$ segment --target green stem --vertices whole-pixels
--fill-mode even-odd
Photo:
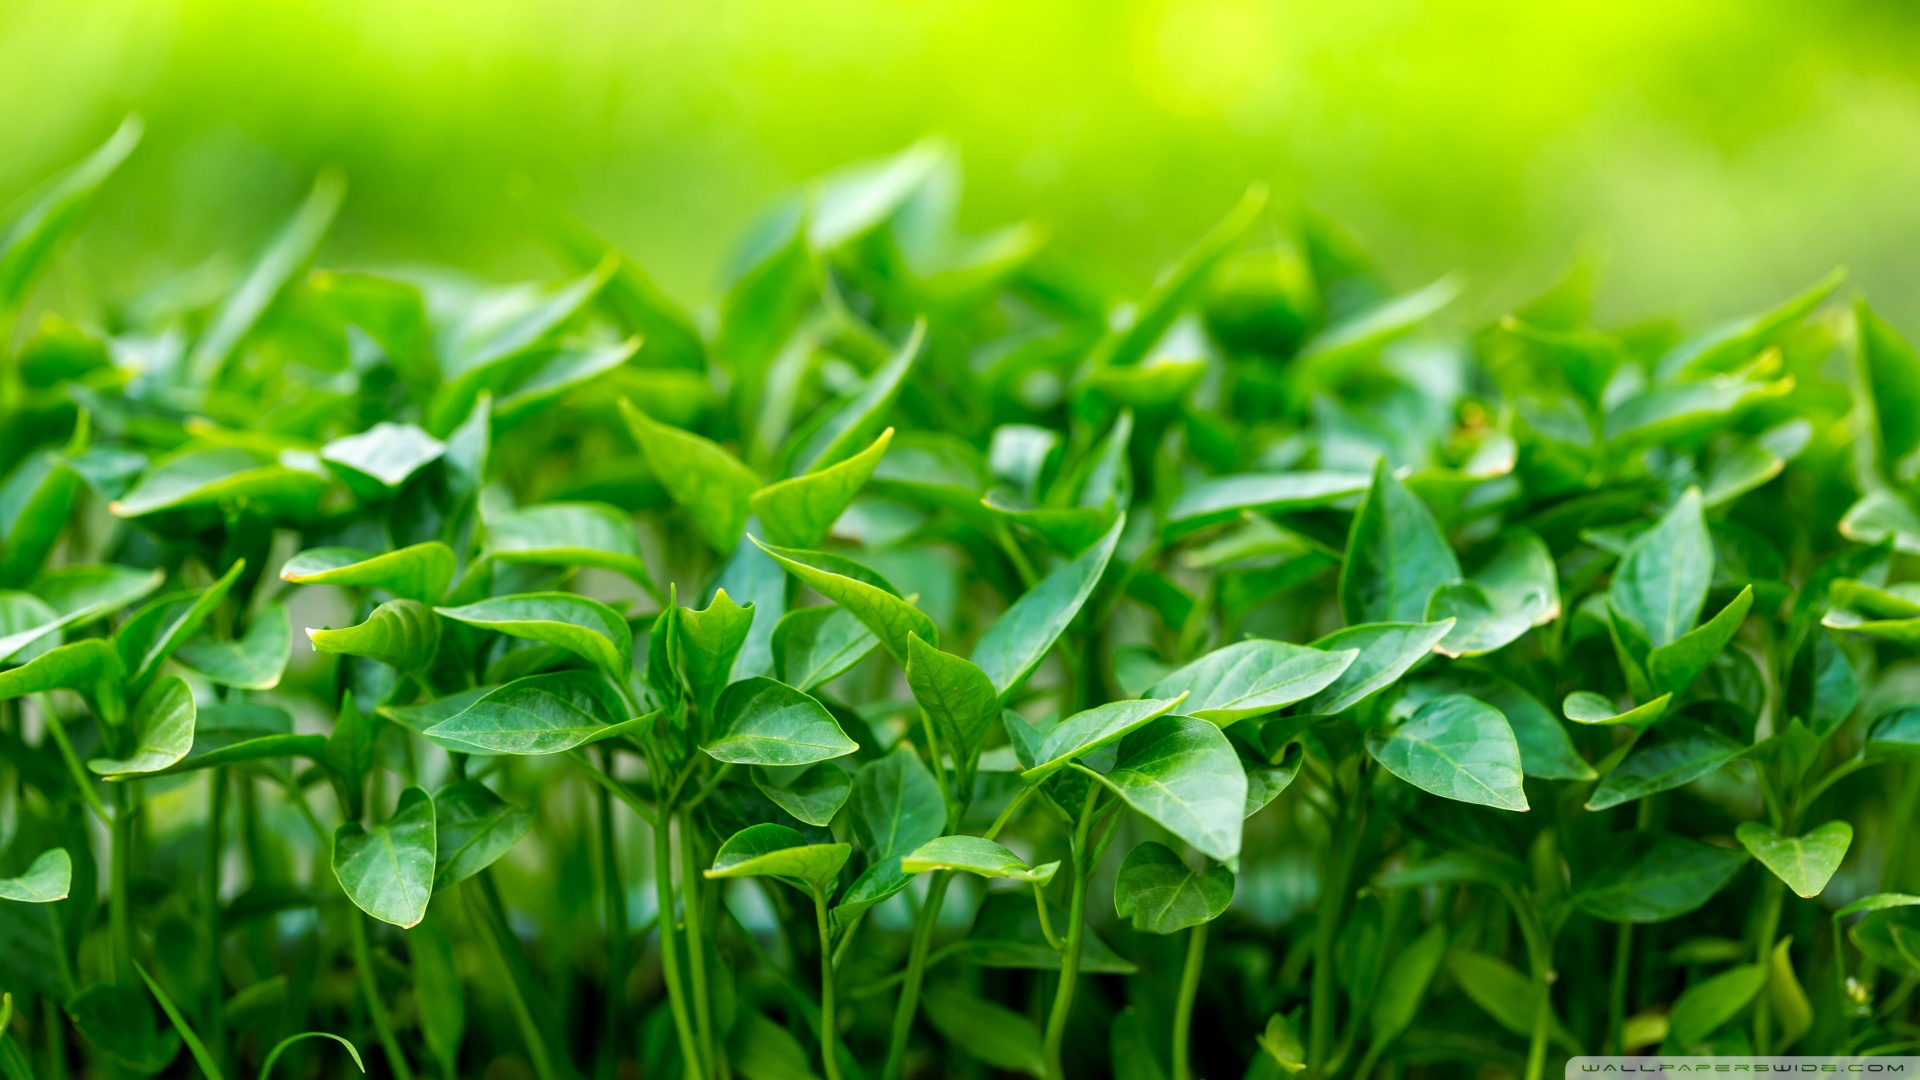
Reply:
[[[1330,840],[1315,933],[1309,1012],[1308,1073],[1315,1080],[1325,1080],[1335,1032],[1337,990],[1334,967],[1335,938],[1347,888],[1347,877],[1350,872],[1350,845],[1347,841],[1348,808],[1336,788],[1331,793],[1336,808],[1329,822]]]
[[[41,715],[45,717],[47,731],[54,740],[62,758],[63,762],[83,799],[103,823],[110,824],[112,817],[95,789],[93,779],[83,766],[68,737],[63,724],[54,708],[50,695],[42,694],[37,697],[40,707]]]
[[[1897,891],[1908,845],[1908,836],[1912,830],[1904,825],[1913,822],[1920,811],[1920,763],[1912,763],[1907,766],[1891,820],[1902,825],[1893,831],[1885,865],[1882,870],[1879,892]]]
[[[1619,923],[1616,930],[1615,949],[1608,998],[1608,1045],[1610,1053],[1617,1056],[1625,1053],[1624,1041],[1633,934],[1633,923]]]
[[[1777,876],[1768,873],[1763,888],[1762,906],[1756,948],[1756,962],[1762,965],[1770,964],[1774,940],[1777,933],[1784,899],[1784,884]],[[1771,1037],[1770,994],[1764,987],[1754,1003],[1754,1049],[1757,1054],[1765,1055],[1771,1053]]]
[[[226,768],[217,767],[209,771],[209,799],[204,874],[204,906],[205,930],[209,946],[208,987],[202,1023],[206,1042],[216,1056],[225,1058],[226,1042],[224,1031],[221,958],[223,939],[222,927],[221,882],[222,831],[227,797],[228,777]]]
[[[110,843],[109,919],[115,980],[122,985],[133,985],[134,944],[129,903],[129,886],[134,810],[134,780],[112,785],[114,812],[111,820]]]
[[[1523,935],[1529,958],[1535,1007],[1524,1080],[1543,1080],[1547,1049],[1552,1030],[1551,976],[1552,972],[1551,944],[1534,908],[1512,886],[1503,886],[1502,891],[1513,910]]]
[[[691,1080],[705,1075],[704,1064],[686,1001],[686,990],[681,981],[672,879],[671,825],[672,815],[668,807],[663,805],[654,836],[654,866],[663,975],[667,987],[671,1012],[684,1063],[684,1073]]]
[[[1190,1041],[1192,1016],[1202,971],[1207,938],[1208,924],[1203,922],[1192,927],[1173,1020],[1172,1043],[1172,1080],[1190,1080]]]
[[[882,1073],[882,1080],[899,1080],[904,1064],[907,1045],[917,1011],[919,996],[926,967],[931,937],[952,873],[948,871],[935,871],[930,878],[928,895],[917,914],[905,977],[897,1003],[891,1029],[888,1054]]]
[[[821,966],[821,1010],[819,1028],[819,1037],[827,1080],[842,1080],[838,1057],[837,1014],[834,994],[835,980],[828,915],[827,899],[822,889],[816,885],[812,891],[820,942]]]
[[[513,933],[488,871],[483,872],[466,883],[470,919],[495,969],[502,988],[505,993],[538,1080],[556,1080],[556,1074],[545,1036],[529,1001],[524,975],[507,951],[508,936]]]
[[[628,937],[625,894],[619,869],[611,795],[603,787],[597,794],[598,824],[608,973],[601,1045],[597,1073],[601,1080],[609,1080],[618,1070],[621,1042],[617,1034],[623,1028],[624,992],[627,969],[626,953]]]
[[[717,1060],[711,1014],[701,893],[702,879],[697,866],[697,834],[691,814],[684,808],[679,813],[682,861],[685,920],[687,929],[691,990],[697,1034],[704,1063],[710,1076]]]
[[[1059,982],[1046,1027],[1043,1054],[1048,1080],[1064,1080],[1064,1069],[1061,1054],[1066,1028],[1076,990],[1085,936],[1085,907],[1088,879],[1092,870],[1089,845],[1089,834],[1098,797],[1102,788],[1096,784],[1090,786],[1075,832],[1070,859],[1074,875],[1071,887],[1068,933]]]
[[[366,926],[366,916],[349,902],[347,914],[352,947],[361,990],[377,1037],[387,1058],[390,1069],[397,1080],[414,1080],[414,1072],[399,1046],[378,989]]]

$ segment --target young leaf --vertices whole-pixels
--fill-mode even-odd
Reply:
[[[245,567],[245,560],[237,560],[229,570],[205,590],[177,597],[157,599],[130,618],[115,636],[115,642],[130,683],[141,686],[172,653],[197,631],[206,618],[223,600]]]
[[[1681,1047],[1690,1047],[1706,1039],[1730,1021],[1758,995],[1767,982],[1768,968],[1763,964],[1747,964],[1730,969],[1687,988],[1675,1002],[1669,1016],[1669,1041]]]
[[[624,399],[619,402],[625,419],[656,477],[676,502],[687,512],[695,527],[714,550],[723,554],[732,551],[739,541],[749,515],[751,497],[762,486],[758,476],[724,448],[694,433],[659,423]]]
[[[1712,619],[1667,644],[1655,647],[1647,658],[1647,670],[1655,689],[1677,694],[1685,690],[1708,666],[1714,657],[1733,637],[1752,606],[1753,590],[1750,584]]]
[[[1614,704],[1602,695],[1589,691],[1576,691],[1565,697],[1562,707],[1564,715],[1573,722],[1589,725],[1605,725],[1616,724],[1647,728],[1664,715],[1673,695],[1668,693],[1624,711],[1618,710]]]
[[[280,464],[262,464],[252,453],[238,447],[219,446],[188,449],[155,462],[123,496],[109,505],[110,511],[121,518],[141,518],[165,512],[241,505],[257,514],[311,515],[330,485],[325,477],[307,469]]]
[[[173,657],[176,662],[216,684],[247,690],[269,690],[277,687],[291,657],[291,623],[285,605],[275,603],[255,617],[240,640],[228,641],[203,635],[182,644]]]
[[[1460,565],[1430,510],[1392,475],[1384,457],[1376,463],[1372,484],[1353,520],[1339,583],[1340,606],[1348,624],[1415,621],[1425,618],[1434,589],[1463,577]]]
[[[217,381],[237,349],[286,286],[308,264],[320,246],[345,195],[345,178],[335,170],[321,173],[305,201],[259,256],[244,279],[230,292],[198,338],[186,363],[193,385],[206,387]]]
[[[1297,711],[1304,714],[1332,715],[1345,711],[1374,693],[1396,682],[1450,633],[1454,625],[1451,618],[1432,623],[1377,623],[1348,627],[1313,642],[1311,647],[1329,653],[1358,649],[1359,655],[1324,689],[1300,705]]]
[[[1656,648],[1672,643],[1696,626],[1713,573],[1714,553],[1702,513],[1702,502],[1699,490],[1691,488],[1653,526],[1634,539],[1613,575],[1607,598],[1616,617],[1626,619]]]
[[[192,691],[181,678],[170,676],[156,682],[142,695],[130,718],[129,725],[133,740],[133,750],[124,758],[94,758],[87,763],[93,772],[115,778],[165,769],[185,757],[194,744],[196,708]]]
[[[1409,1028],[1416,1017],[1433,979],[1446,957],[1448,929],[1444,922],[1435,922],[1399,952],[1386,971],[1371,1009],[1369,1018],[1372,1043],[1377,1046],[1387,1044]]]
[[[869,378],[859,393],[811,434],[796,456],[795,463],[804,473],[818,473],[853,457],[859,448],[876,439],[908,373],[920,355],[926,338],[926,322],[922,319],[916,321],[907,339],[885,364]]]
[[[434,883],[437,844],[434,800],[425,790],[411,786],[402,792],[392,818],[369,830],[353,820],[342,824],[335,832],[332,865],[335,878],[355,905],[372,917],[407,929],[418,924],[425,916]]]
[[[433,888],[440,889],[472,877],[502,856],[528,834],[534,822],[533,812],[505,801],[478,781],[464,780],[445,786],[432,798],[435,821],[435,867]]]
[[[1218,725],[1185,716],[1162,716],[1130,733],[1120,743],[1116,763],[1103,779],[1127,803],[1209,857],[1235,866],[1240,850],[1247,784],[1238,756]]]
[[[1723,732],[1699,722],[1680,719],[1662,725],[1604,777],[1585,804],[1588,810],[1604,810],[1648,795],[1682,786],[1718,769],[1742,754],[1748,749]]]
[[[906,675],[910,692],[932,722],[944,748],[960,764],[963,776],[971,777],[971,765],[977,758],[993,722],[1000,714],[999,694],[985,673],[971,662],[941,651],[910,634]]]
[[[595,600],[569,593],[532,593],[492,598],[460,607],[432,609],[438,614],[461,623],[523,639],[556,645],[587,659],[614,680],[624,680],[631,673],[631,628],[617,612]]]
[[[106,639],[90,638],[82,641],[52,649],[22,666],[0,672],[0,700],[56,689],[72,689],[90,693],[99,681],[119,678],[122,671],[117,653]]]
[[[87,157],[46,182],[18,215],[0,230],[0,326],[10,326],[14,314],[37,279],[43,273],[62,240],[75,228],[100,188],[132,152],[141,139],[145,127],[138,117],[128,116],[108,140]]]
[[[580,669],[524,677],[490,691],[463,711],[426,730],[430,737],[448,738],[502,754],[535,755],[558,753],[612,734],[613,727],[622,723],[628,710],[620,696],[600,675]]]
[[[718,590],[705,610],[682,609],[677,615],[672,625],[680,671],[704,716],[713,714],[716,699],[728,682],[737,657],[749,634],[755,613],[753,605],[742,607],[735,603],[723,588]]]
[[[1183,703],[1183,696],[1170,699],[1149,699],[1113,702],[1093,708],[1063,719],[1049,731],[1036,749],[1035,756],[1036,764],[1024,771],[1022,777],[1030,785],[1064,768],[1074,759],[1121,739]]]
[[[852,795],[854,829],[864,851],[876,862],[897,860],[942,835],[946,821],[946,806],[936,781],[910,745],[903,743],[885,756],[863,766],[855,776]]]
[[[1417,787],[1448,799],[1517,811],[1527,811],[1519,746],[1504,716],[1495,708],[1461,693],[1435,697],[1421,706],[1408,721],[1392,729],[1372,728],[1366,733],[1366,751],[1386,769]]]
[[[1435,590],[1427,606],[1425,617],[1429,622],[1452,616],[1457,624],[1437,649],[1447,656],[1477,656],[1494,651],[1514,641],[1532,627],[1550,622],[1560,615],[1557,572],[1550,550],[1537,535],[1518,529],[1506,537],[1496,551],[1469,581],[1446,583]]]
[[[546,503],[510,511],[488,519],[487,552],[493,560],[506,563],[542,563],[570,566],[591,566],[612,570],[652,591],[654,585],[647,570],[632,522],[621,511],[599,503]]]
[[[1359,472],[1320,471],[1316,472],[1257,473],[1222,476],[1189,485],[1177,495],[1168,509],[1162,532],[1169,539],[1212,524],[1236,519],[1248,511],[1283,513],[1312,509],[1337,503],[1370,490],[1371,474]]]
[[[393,600],[379,605],[363,623],[341,629],[307,629],[306,633],[317,652],[365,657],[414,674],[429,669],[439,644],[440,628],[434,609],[417,601]]]
[[[72,860],[65,849],[57,848],[43,852],[37,856],[20,877],[0,879],[0,899],[28,903],[48,903],[66,899],[70,891],[72,878]]]
[[[711,756],[720,761],[767,766],[793,766],[833,759],[854,753],[858,748],[823,706],[813,698],[785,684],[763,677],[753,677],[730,685],[719,696],[714,717],[720,736],[703,748]]]
[[[1666,921],[1696,910],[1728,883],[1747,862],[1747,854],[1663,832],[1628,832],[1605,839],[1582,853],[1583,858],[1575,863],[1574,905],[1597,918],[1619,923],[1653,923]],[[1579,873],[1582,867],[1592,868],[1586,873]]]
[[[1173,324],[1176,318],[1195,301],[1220,263],[1231,253],[1265,207],[1269,195],[1264,185],[1252,185],[1229,213],[1163,273],[1140,303],[1132,324],[1107,334],[1088,361],[1088,368],[1121,367],[1139,364]]]
[[[446,452],[446,445],[416,425],[380,421],[366,431],[329,442],[320,449],[319,456],[360,498],[375,499],[387,497],[415,473],[440,458]]]
[[[851,846],[843,843],[809,845],[799,832],[778,824],[760,824],[738,831],[722,844],[716,853],[713,866],[704,872],[707,878],[774,877],[804,891],[825,890],[833,881],[851,854]]]
[[[456,571],[457,561],[452,550],[440,542],[425,542],[378,555],[351,548],[325,547],[305,550],[286,563],[279,574],[282,580],[297,584],[321,584],[382,589],[397,598],[433,604],[443,597]]]
[[[1270,713],[1321,692],[1341,676],[1360,654],[1357,649],[1330,651],[1255,638],[1220,648],[1162,678],[1145,693],[1146,697],[1167,698],[1189,693],[1183,713],[1225,727],[1245,719]]]
[[[751,771],[754,784],[767,798],[796,819],[814,826],[827,827],[848,799],[852,789],[852,778],[842,767],[820,763],[800,766],[758,766]]]
[[[855,563],[826,553],[777,548],[750,537],[751,541],[800,581],[846,610],[868,627],[904,669],[908,660],[908,635],[917,635],[927,642],[937,645],[938,633],[931,619],[902,597],[878,575]]]
[[[901,869],[909,874],[941,870],[965,871],[986,878],[1008,878],[1044,886],[1051,881],[1059,866],[1057,861],[1031,867],[1009,850],[993,841],[966,835],[938,837],[920,846],[902,858]]]
[[[1230,904],[1235,888],[1235,876],[1222,866],[1212,866],[1201,872],[1192,871],[1170,848],[1148,840],[1132,848],[1118,871],[1114,887],[1115,914],[1131,920],[1134,929],[1159,934],[1169,934],[1216,919]]]
[[[853,667],[879,644],[879,638],[846,609],[836,604],[796,609],[786,614],[774,629],[771,643],[776,673],[781,680],[804,692],[825,684]]]
[[[928,1020],[952,1047],[994,1068],[1036,1077],[1044,1077],[1046,1068],[1041,1031],[1035,1022],[1027,1016],[971,994],[953,984],[940,984],[928,988],[921,1001]]]
[[[1125,515],[1120,515],[1106,535],[1073,560],[1054,571],[1012,605],[979,637],[971,661],[986,673],[1003,699],[1031,673],[1072,621],[1101,579],[1125,526]],[[934,636],[922,634],[929,643],[936,643]]]
[[[753,494],[749,504],[771,542],[787,548],[816,548],[873,473],[891,441],[893,428],[886,428],[868,448],[847,459],[806,474],[766,486]]]
[[[1746,850],[1802,897],[1811,898],[1819,895],[1838,868],[1847,851],[1853,835],[1853,827],[1847,821],[1830,821],[1800,836],[1785,836],[1772,827],[1756,822],[1744,822],[1736,829],[1736,836]]]

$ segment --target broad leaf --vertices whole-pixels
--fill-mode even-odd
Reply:
[[[119,679],[121,671],[117,653],[106,639],[90,638],[82,641],[52,649],[22,666],[0,672],[0,700],[56,689],[72,689],[91,693],[99,681]]]
[[[446,445],[415,425],[381,421],[366,431],[329,442],[321,448],[318,456],[362,498],[380,498],[392,492],[419,470],[439,459],[446,452]]]
[[[748,538],[799,580],[849,612],[869,628],[903,668],[907,663],[909,635],[917,635],[927,642],[937,645],[938,633],[931,619],[891,588],[884,580],[864,567],[828,553],[777,548]]]
[[[1435,590],[1426,608],[1426,621],[1455,618],[1455,627],[1436,649],[1448,656],[1475,656],[1490,653],[1514,641],[1531,628],[1558,618],[1560,607],[1556,568],[1550,550],[1535,534],[1515,530],[1468,581],[1448,582]]]
[[[192,691],[182,679],[171,675],[154,683],[142,696],[131,714],[128,725],[132,745],[127,755],[119,758],[94,758],[87,763],[92,772],[113,777],[155,772],[168,767],[183,759],[194,745],[196,707]]]
[[[1747,862],[1746,852],[1718,847],[1661,831],[1619,833],[1581,852],[1575,866],[1573,902],[1595,918],[1624,923],[1656,923],[1695,911],[1729,882]]]
[[[1373,728],[1366,733],[1366,751],[1386,769],[1419,788],[1448,799],[1516,811],[1527,811],[1519,744],[1501,711],[1465,694],[1450,694],[1427,701],[1404,723],[1391,729]]]
[[[291,657],[292,640],[290,619],[284,605],[274,604],[256,616],[240,639],[229,641],[202,635],[180,646],[173,658],[176,662],[216,684],[247,690],[269,690],[277,687]]]
[[[494,598],[458,607],[433,609],[437,614],[461,623],[523,639],[551,644],[579,655],[618,681],[626,678],[631,670],[631,628],[617,612],[595,600],[569,593],[532,593]]]
[[[307,629],[307,634],[317,652],[365,657],[411,673],[424,672],[431,664],[439,643],[440,625],[433,609],[415,600],[393,600],[379,605],[363,623],[341,629]]]
[[[660,423],[623,399],[620,405],[628,425],[659,482],[687,514],[703,538],[719,553],[731,552],[740,540],[749,513],[751,497],[762,486],[759,476],[725,449],[699,435]]]
[[[1225,726],[1283,708],[1326,689],[1350,667],[1359,654],[1357,649],[1330,651],[1255,638],[1220,648],[1164,677],[1145,693],[1147,697],[1166,698],[1189,694],[1183,706],[1184,714]]]
[[[455,573],[457,564],[453,550],[438,542],[425,542],[378,555],[350,548],[330,547],[307,549],[286,563],[279,574],[283,580],[297,584],[321,584],[382,589],[397,598],[433,604],[442,598]]]
[[[1735,967],[1688,987],[1675,1002],[1669,1015],[1669,1041],[1681,1047],[1689,1047],[1706,1039],[1730,1021],[1758,995],[1768,980],[1768,967],[1763,964],[1749,964]]]
[[[781,680],[803,691],[825,684],[853,667],[879,644],[878,638],[859,619],[837,604],[792,610],[783,617],[773,631],[771,644],[776,673]]]
[[[72,861],[65,849],[56,848],[43,852],[35,858],[23,874],[17,877],[0,879],[0,899],[28,903],[48,903],[66,899],[69,893],[72,877]]]
[[[1685,719],[1669,721],[1643,740],[1599,783],[1585,805],[1588,810],[1607,809],[1652,794],[1683,786],[1725,765],[1748,749],[1718,729]]]
[[[1057,861],[1031,866],[1000,844],[980,837],[957,835],[939,837],[920,846],[902,858],[901,869],[910,874],[941,870],[965,871],[985,878],[1008,878],[1044,886],[1051,881],[1060,865]]]
[[[719,737],[702,749],[718,760],[750,765],[781,766],[803,765],[853,754],[858,748],[828,712],[815,699],[781,682],[756,676],[730,685],[719,696],[714,717]]]
[[[597,673],[573,670],[525,677],[492,690],[463,711],[428,729],[426,734],[468,743],[496,753],[527,755],[559,753],[616,733],[615,726],[623,724],[628,709],[616,691]]]
[[[999,693],[984,671],[970,662],[937,649],[910,635],[906,673],[908,685],[917,703],[930,719],[945,751],[959,763],[963,781],[972,778],[972,763],[976,760],[994,721],[1000,714]]]
[[[1134,847],[1122,863],[1114,884],[1115,913],[1131,920],[1134,929],[1165,935],[1213,920],[1226,910],[1235,890],[1235,876],[1223,867],[1215,866],[1200,872],[1193,871],[1171,849],[1150,840]]]
[[[945,829],[946,806],[936,781],[909,744],[902,743],[885,756],[863,766],[855,776],[852,797],[854,831],[864,851],[876,862],[897,860],[939,837]]]
[[[1379,623],[1348,627],[1313,642],[1311,647],[1329,653],[1358,649],[1359,654],[1340,674],[1336,680],[1297,708],[1300,713],[1330,715],[1340,713],[1395,682],[1434,649],[1452,630],[1454,622],[1448,619],[1433,623]]]
[[[615,571],[648,588],[653,588],[632,522],[617,509],[597,503],[546,503],[510,511],[488,519],[487,551],[494,560],[507,563],[540,563],[571,566],[593,566]]]
[[[1236,519],[1246,511],[1278,513],[1311,509],[1337,503],[1368,491],[1372,478],[1366,473],[1323,471],[1221,476],[1189,485],[1178,494],[1168,509],[1162,532],[1171,537],[1212,524]]]
[[[442,788],[433,798],[436,846],[434,888],[443,888],[473,876],[501,857],[529,832],[534,822],[533,812],[502,800],[493,791],[477,781],[462,780]]]
[[[1678,694],[1685,690],[1708,667],[1714,656],[1730,642],[1752,606],[1753,592],[1750,584],[1712,619],[1667,644],[1655,647],[1647,657],[1647,672],[1657,690]]]
[[[109,505],[112,513],[125,518],[138,518],[169,511],[241,505],[258,514],[311,514],[328,488],[329,480],[310,470],[276,463],[263,465],[250,453],[238,447],[191,448],[155,462],[125,494]]]
[[[763,766],[752,769],[753,783],[767,798],[796,819],[815,826],[827,827],[845,803],[852,792],[852,778],[842,767],[821,763],[808,766]]]
[[[1653,526],[1634,539],[1613,575],[1607,596],[1615,616],[1629,621],[1656,648],[1674,642],[1696,625],[1713,574],[1714,553],[1702,513],[1701,492],[1691,488]]]
[[[806,474],[766,486],[753,494],[749,504],[771,542],[786,548],[816,548],[873,473],[891,440],[894,429],[886,428],[870,447],[847,459]]]
[[[1812,898],[1819,895],[1837,870],[1849,847],[1853,834],[1853,827],[1845,821],[1830,821],[1800,836],[1786,836],[1770,826],[1755,822],[1744,822],[1736,829],[1736,836],[1747,851],[1802,897]]]
[[[1209,857],[1233,866],[1239,857],[1248,783],[1236,752],[1218,725],[1186,716],[1162,716],[1132,732],[1121,741],[1115,766],[1105,774],[1104,781],[1127,803]]]
[[[778,824],[761,824],[739,831],[725,841],[718,850],[712,867],[704,872],[707,878],[773,877],[806,891],[826,890],[851,854],[851,847],[843,843],[809,845],[799,832]]]
[[[407,929],[419,923],[425,916],[434,884],[437,843],[434,799],[423,789],[411,786],[402,792],[393,817],[369,830],[353,820],[343,824],[335,832],[332,859],[333,873],[352,903],[372,917]]]
[[[1102,538],[1077,557],[1053,572],[1017,600],[983,633],[973,649],[972,662],[987,674],[1002,698],[1013,690],[1033,671],[1074,618],[1101,579],[1126,524],[1123,514]],[[922,634],[923,639],[935,644],[934,636]]]
[[[1340,608],[1348,624],[1418,621],[1426,617],[1430,597],[1439,586],[1462,577],[1461,567],[1431,511],[1393,476],[1384,457],[1377,462],[1371,486],[1353,520],[1339,583]]]
[[[1185,698],[1177,697],[1170,699],[1149,699],[1113,702],[1080,712],[1062,720],[1048,731],[1035,750],[1035,763],[1021,775],[1029,783],[1035,783],[1064,768],[1075,759],[1117,741],[1182,704]]]
[[[743,607],[734,602],[723,588],[717,590],[705,610],[682,609],[670,627],[677,650],[678,667],[703,714],[712,715],[716,699],[729,681],[736,659],[748,637],[755,614],[753,604]]]

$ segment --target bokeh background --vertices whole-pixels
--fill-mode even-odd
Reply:
[[[505,190],[516,175],[572,208],[652,270],[670,293],[696,307],[712,302],[729,243],[759,207],[822,171],[939,133],[959,147],[968,173],[966,221],[978,227],[1030,216],[1064,248],[1111,264],[1122,283],[1142,284],[1257,178],[1346,222],[1406,286],[1458,268],[1471,284],[1461,317],[1499,312],[1585,251],[1603,258],[1602,315],[1618,320],[1671,311],[1693,322],[1739,313],[1782,296],[1836,265],[1911,333],[1920,320],[1920,8],[1892,0],[859,0],[3,0],[0,20],[0,200],[92,147],[130,110],[146,118],[149,133],[53,285],[64,293],[116,297],[174,274],[240,264],[327,163],[344,167],[353,187],[323,261],[334,266],[438,261],[510,278],[557,272]]]

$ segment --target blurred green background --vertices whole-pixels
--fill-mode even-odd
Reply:
[[[1619,320],[1669,310],[1694,321],[1733,314],[1783,296],[1836,264],[1910,332],[1920,325],[1920,12],[1892,0],[1354,0],[702,0],[6,0],[0,7],[0,199],[100,142],[128,110],[145,116],[149,135],[53,284],[63,302],[118,298],[167,274],[243,260],[327,163],[344,167],[353,187],[323,262],[336,266],[436,261],[512,277],[556,272],[506,192],[508,177],[524,174],[647,265],[671,294],[696,306],[711,302],[731,239],[766,202],[821,171],[941,133],[959,147],[968,173],[966,221],[976,227],[1031,216],[1066,250],[1102,259],[1136,285],[1223,212],[1250,180],[1262,179],[1350,225],[1404,286],[1459,268],[1469,276],[1468,313],[1493,314],[1548,279],[1583,249],[1603,257],[1602,315]]]

